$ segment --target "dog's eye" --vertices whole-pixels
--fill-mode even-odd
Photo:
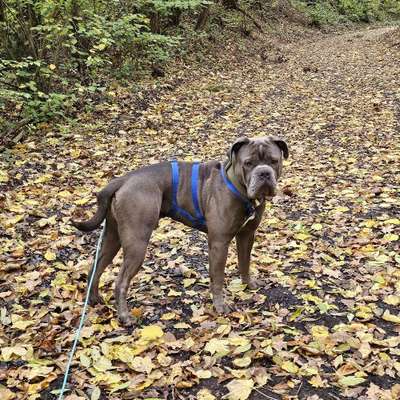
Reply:
[[[245,163],[246,168],[247,167],[251,167],[253,164],[251,160],[246,160]]]
[[[278,160],[276,159],[272,159],[271,162],[272,165],[276,165],[278,162]]]

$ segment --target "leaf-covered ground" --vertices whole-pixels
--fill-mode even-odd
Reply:
[[[296,43],[278,39],[273,46],[254,44],[251,38],[243,51],[235,42],[220,62],[206,61],[203,68],[177,67],[178,76],[161,80],[134,102],[128,90],[117,87],[109,93],[109,103],[97,105],[92,112],[84,109],[76,126],[43,127],[43,137],[29,140],[2,155],[1,187],[0,308],[0,398],[53,399],[52,391],[59,389],[84,297],[87,276],[99,231],[86,236],[71,228],[70,217],[90,215],[93,210],[93,194],[112,177],[141,165],[168,159],[222,159],[231,141],[239,135],[281,135],[287,139],[291,152],[277,198],[267,209],[253,253],[253,271],[265,284],[256,292],[243,291],[238,276],[233,245],[227,267],[226,294],[235,311],[227,317],[217,317],[212,311],[208,287],[206,236],[165,219],[154,234],[144,266],[130,288],[130,303],[138,320],[137,328],[125,330],[118,324],[113,303],[112,289],[122,256],[104,273],[101,290],[109,304],[90,309],[71,372],[69,399],[221,399],[228,394],[228,399],[400,399],[400,258],[399,253],[400,187],[400,51],[389,27],[352,33],[306,36]]]

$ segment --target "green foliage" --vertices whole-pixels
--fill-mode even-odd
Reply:
[[[104,0],[0,0],[0,74],[0,111],[14,106],[21,116],[38,121],[62,115],[87,94],[102,88],[94,82],[101,82],[111,78],[125,78],[140,75],[151,66],[161,64],[170,57],[171,52],[179,43],[179,36],[165,32],[172,15],[189,12],[210,2],[202,0],[141,0],[137,2],[111,2]]]
[[[380,21],[389,18],[400,18],[400,2],[397,0],[317,0],[315,1],[294,1],[293,4],[310,17],[313,24],[318,25],[335,24],[349,21],[356,22],[367,22]]]
[[[139,0],[135,1],[83,0],[0,0],[0,115],[12,114],[15,119],[27,118],[35,122],[65,115],[74,108],[86,102],[88,96],[101,92],[108,82],[118,79],[134,79],[159,68],[173,54],[190,49],[189,45],[185,46],[182,42],[196,42],[207,36],[199,32],[207,25],[213,34],[224,31],[234,32],[248,35],[255,26],[262,32],[263,21],[287,13],[291,0]],[[314,25],[332,24],[350,21],[369,21],[400,17],[400,1],[393,0],[292,0],[293,4],[311,19]],[[201,53],[201,45],[195,50]]]

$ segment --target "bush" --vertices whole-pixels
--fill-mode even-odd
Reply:
[[[329,25],[341,23],[348,21],[357,22],[369,22],[391,18],[396,18],[400,17],[400,2],[395,0],[316,0],[312,1],[294,1],[293,4],[311,17],[312,23],[318,26],[325,25]]]
[[[0,83],[0,110],[13,105],[20,117],[28,118],[36,122],[65,114],[78,99],[87,94],[102,89],[102,85],[98,83],[114,77],[119,78],[137,76],[153,65],[162,64],[179,42],[179,37],[164,33],[172,18],[205,5],[209,1],[199,0],[142,0],[134,2],[112,2],[105,0],[67,0],[63,1],[41,0],[8,0],[5,7],[0,7],[0,72],[2,76]],[[1,6],[5,0],[0,0]]]

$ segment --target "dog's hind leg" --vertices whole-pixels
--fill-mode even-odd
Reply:
[[[111,263],[121,246],[120,240],[115,219],[109,211],[106,221],[106,228],[100,252],[97,266],[93,280],[91,291],[89,297],[89,305],[103,304],[104,302],[103,298],[99,294],[99,284],[100,278],[106,267]],[[88,284],[89,284],[93,271],[94,267],[93,265],[88,275]]]
[[[118,203],[118,228],[124,254],[124,263],[118,275],[115,287],[115,296],[118,315],[120,320],[124,325],[129,326],[134,325],[134,320],[129,312],[127,301],[127,294],[131,280],[136,275],[144,260],[148,244],[153,230],[157,227],[159,218],[161,203],[161,194],[157,193],[147,193],[145,197],[139,193],[135,193],[129,199],[129,213],[123,198]],[[131,208],[134,203],[135,209]],[[124,218],[120,218],[123,214]]]

